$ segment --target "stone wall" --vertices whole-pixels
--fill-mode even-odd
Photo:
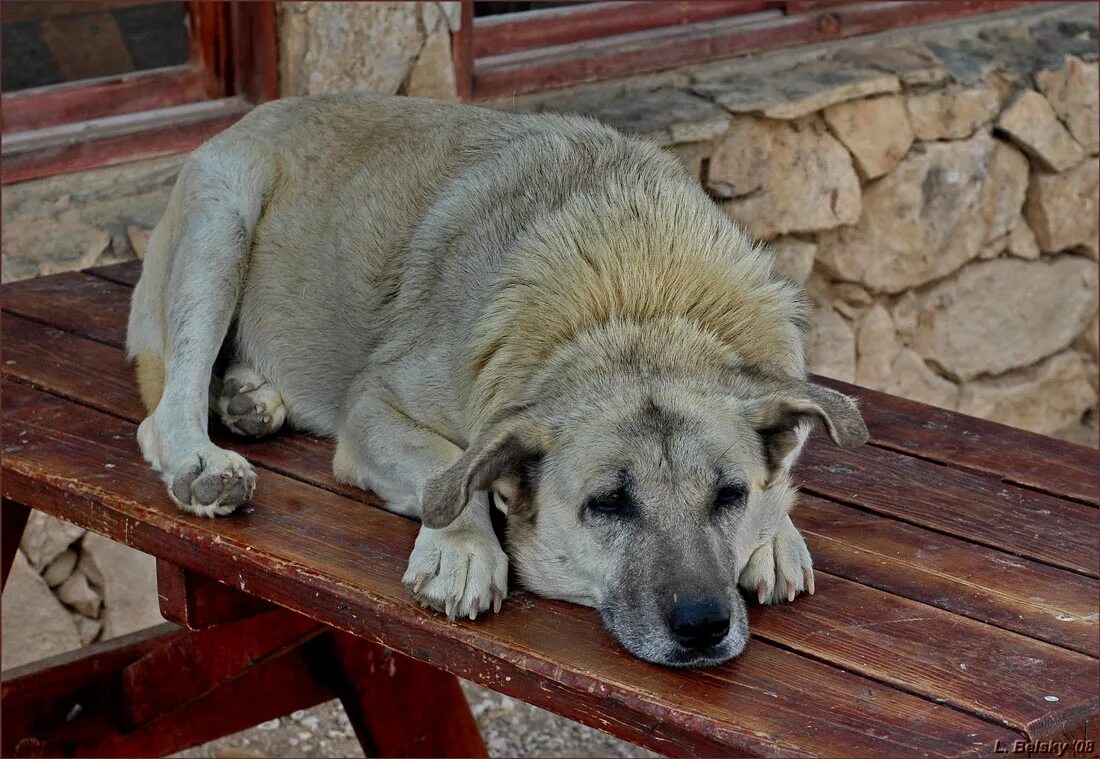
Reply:
[[[677,154],[732,218],[770,245],[787,276],[806,283],[817,317],[809,354],[811,368],[822,374],[997,421],[1096,445],[1097,359],[1098,68],[1096,7],[1052,7],[932,29],[723,63],[509,100],[495,107],[584,113],[655,140]]]
[[[583,112],[661,143],[680,157],[731,217],[771,245],[781,269],[806,285],[817,312],[809,363],[818,372],[933,404],[1096,445],[1097,355],[1097,26],[1095,6],[1048,7],[868,39],[787,51],[489,103],[490,108]],[[157,621],[155,574],[150,558],[37,514],[26,537],[3,600],[4,668]],[[449,33],[457,22],[457,3],[280,3],[280,87],[286,95],[363,90],[454,99]],[[161,214],[183,157],[176,156],[5,186],[2,247],[4,282],[143,256],[149,231]]]

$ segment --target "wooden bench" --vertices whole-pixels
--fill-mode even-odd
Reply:
[[[39,509],[157,556],[162,611],[174,624],[3,673],[2,754],[152,755],[173,752],[332,697],[343,699],[368,755],[478,755],[486,752],[454,675],[479,683],[665,754],[959,755],[1011,752],[1026,742],[1071,740],[1066,756],[1093,753],[1098,711],[1098,505],[1096,451],[839,383],[830,383],[861,398],[873,442],[855,451],[841,451],[815,438],[798,469],[804,495],[793,516],[815,556],[817,594],[782,606],[750,609],[752,640],[743,656],[718,669],[680,672],[631,658],[608,637],[595,611],[514,591],[500,615],[454,624],[413,604],[399,581],[418,526],[381,509],[377,498],[332,479],[330,442],[295,433],[256,443],[221,437],[261,470],[254,501],[232,518],[212,520],[184,516],[167,500],[160,482],[141,459],[133,434],[143,414],[122,349],[130,290],[140,269],[126,265],[16,283],[3,289],[3,544],[6,569],[28,508]]]

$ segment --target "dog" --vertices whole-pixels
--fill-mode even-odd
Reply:
[[[789,472],[814,424],[844,448],[864,443],[868,433],[853,399],[805,380],[804,348],[808,311],[802,289],[775,272],[770,251],[749,239],[710,199],[676,159],[649,143],[578,116],[510,113],[417,98],[344,95],[285,99],[261,106],[196,150],[182,168],[162,219],[153,231],[132,303],[127,342],[148,416],[138,428],[139,445],[180,509],[201,516],[227,515],[251,497],[257,477],[244,457],[213,445],[206,429],[211,411],[236,434],[258,438],[288,426],[337,439],[333,465],[337,479],[380,494],[390,510],[423,521],[402,581],[417,600],[454,618],[500,610],[512,566],[519,583],[532,592],[598,608],[610,633],[638,658],[671,666],[715,665],[741,653],[749,637],[740,586],[770,604],[814,590],[811,557],[788,515],[796,497]],[[505,512],[504,551],[490,520],[493,508]]]

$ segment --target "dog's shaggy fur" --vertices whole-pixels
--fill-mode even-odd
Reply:
[[[378,492],[392,509],[424,520],[405,580],[417,598],[448,613],[473,616],[502,601],[509,562],[489,524],[490,501],[508,514],[507,543],[521,581],[536,592],[598,606],[614,635],[639,656],[674,665],[721,661],[739,652],[748,638],[737,581],[770,602],[813,588],[809,554],[787,515],[795,497],[788,473],[814,421],[822,421],[838,444],[857,445],[867,434],[852,400],[804,381],[805,307],[800,289],[774,272],[770,252],[752,242],[713,204],[673,157],[588,119],[553,115],[507,114],[430,101],[365,95],[295,99],[265,105],[198,150],[181,172],[164,217],[154,232],[133,302],[128,341],[149,415],[139,430],[140,444],[180,507],[204,515],[228,513],[250,496],[256,477],[243,457],[214,447],[206,431],[208,407],[240,435],[270,435],[284,423],[338,439],[334,468],[341,479]],[[684,597],[728,623],[728,633],[704,646],[684,644]]]

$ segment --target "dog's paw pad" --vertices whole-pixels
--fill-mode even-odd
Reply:
[[[421,528],[402,582],[420,604],[443,612],[452,620],[459,616],[473,619],[491,608],[498,612],[507,593],[508,559],[494,534],[484,535],[474,531]]]
[[[248,462],[236,453],[212,447],[192,454],[166,474],[165,479],[169,486],[169,492],[174,502],[183,510],[197,515],[210,517],[228,515],[250,498],[255,488],[256,476]]]
[[[220,419],[226,427],[238,435],[249,437],[262,437],[277,432],[285,422],[286,413],[281,394],[259,374],[247,367],[240,365],[230,368],[225,378],[217,402]]]

